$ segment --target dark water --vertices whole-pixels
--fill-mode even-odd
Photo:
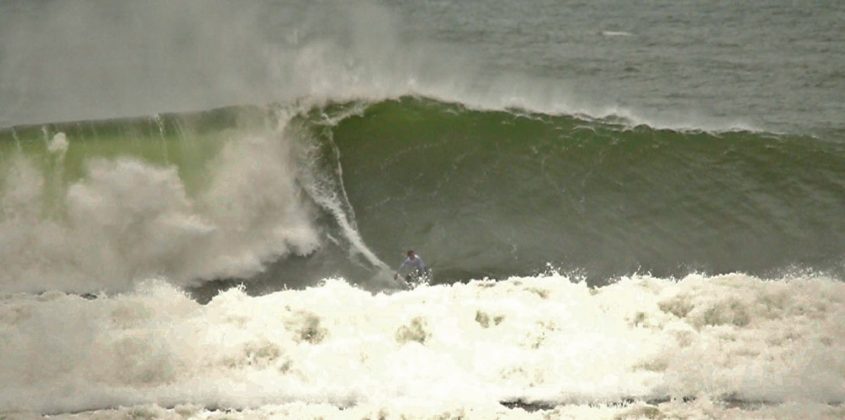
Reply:
[[[484,58],[486,74],[530,74],[547,81],[547,89],[556,89],[573,106],[622,108],[646,120],[698,127],[716,127],[733,124],[748,124],[774,131],[813,133],[842,129],[845,99],[845,47],[845,30],[841,23],[845,17],[845,4],[834,0],[805,3],[777,0],[736,3],[714,3],[683,0],[634,3],[611,1],[572,1],[536,0],[516,3],[505,0],[457,2],[442,0],[424,2],[389,0],[408,21],[407,30],[416,37],[431,38]]]

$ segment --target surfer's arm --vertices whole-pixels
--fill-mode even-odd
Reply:
[[[409,260],[407,259],[405,259],[400,265],[397,269],[394,275],[394,279],[398,279],[399,275],[399,274],[402,270],[404,268],[409,264]]]

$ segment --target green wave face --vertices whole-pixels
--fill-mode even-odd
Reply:
[[[543,269],[546,263],[562,269],[584,270],[589,278],[602,279],[635,271],[649,271],[657,275],[680,275],[694,270],[767,272],[796,266],[827,270],[840,270],[845,250],[845,144],[802,137],[786,137],[747,132],[685,133],[641,126],[628,129],[609,122],[587,121],[572,117],[467,110],[460,106],[407,98],[372,105],[361,115],[343,120],[332,133],[340,152],[345,185],[363,237],[387,262],[399,261],[402,249],[415,248],[435,266],[440,280],[522,273]]]
[[[659,130],[644,126],[630,128],[616,122],[508,111],[482,111],[427,99],[409,97],[375,103],[355,102],[308,108],[240,107],[158,117],[14,127],[0,133],[0,260],[5,266],[0,282],[13,290],[124,288],[128,279],[162,275],[181,285],[197,286],[214,279],[247,279],[259,292],[312,283],[333,275],[376,288],[387,283],[386,266],[397,266],[405,249],[415,248],[434,269],[435,283],[532,273],[552,268],[583,273],[592,282],[603,283],[622,275],[646,271],[662,276],[740,271],[767,276],[793,269],[824,271],[843,276],[845,253],[845,141],[747,132],[712,133]],[[35,169],[43,183],[41,200],[11,200],[33,186],[15,186],[21,160]],[[198,292],[213,297],[219,285],[211,284]],[[58,132],[67,137],[66,149],[57,144]],[[117,164],[125,158],[142,163],[138,166]],[[19,286],[20,278],[32,280],[34,287]]]

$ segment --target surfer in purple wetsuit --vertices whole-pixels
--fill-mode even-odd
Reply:
[[[428,276],[429,274],[429,270],[422,259],[412,250],[408,250],[405,259],[399,267],[396,274],[394,275],[394,279],[398,279],[401,271],[406,268],[410,269],[404,277],[407,282],[415,281],[415,282]]]

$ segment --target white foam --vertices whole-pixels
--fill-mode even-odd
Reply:
[[[69,185],[66,192],[45,191],[45,179],[30,160],[17,156],[8,171],[0,208],[0,288],[5,292],[52,290],[75,291],[126,290],[137,280],[164,274],[173,284],[188,285],[208,278],[249,276],[262,270],[265,263],[288,254],[307,255],[319,246],[318,232],[312,222],[312,214],[296,183],[296,165],[291,155],[292,142],[285,137],[283,127],[246,134],[227,142],[217,157],[210,163],[215,168],[207,187],[193,197],[189,197],[175,167],[163,167],[128,158],[88,160],[86,177]],[[58,194],[61,210],[58,216],[44,215],[46,193]],[[57,135],[51,144],[62,151],[63,137]]]
[[[55,154],[64,155],[68,148],[69,144],[65,133],[60,132],[55,134],[48,144],[47,147],[48,152]]]
[[[607,37],[629,37],[633,36],[633,34],[629,32],[621,31],[606,31],[601,31],[601,35]]]
[[[329,412],[351,406],[414,415],[461,409],[483,414],[502,410],[498,401],[520,401],[570,405],[560,410],[598,410],[582,404],[697,396],[697,403],[660,406],[663,413],[732,412],[707,402],[725,398],[767,402],[787,410],[805,406],[824,414],[837,412],[825,404],[845,401],[845,326],[845,284],[820,276],[769,281],[738,274],[713,277],[691,275],[679,281],[637,276],[594,290],[555,274],[537,277],[420,288],[390,295],[372,295],[336,279],[314,288],[250,297],[238,288],[224,292],[203,307],[164,281],[148,281],[127,294],[89,300],[61,293],[6,296],[0,303],[0,412],[66,412],[150,404],[153,411],[188,403],[207,416],[210,408],[246,409],[256,413],[292,409],[291,413]],[[638,409],[634,406],[609,408],[601,414]]]
[[[567,419],[640,419],[663,418],[698,419],[709,418],[752,419],[840,419],[845,417],[845,408],[809,402],[788,403],[749,409],[736,407],[730,407],[704,398],[693,402],[672,401],[655,404],[636,402],[627,405],[577,404],[564,405],[537,411],[520,408],[508,408],[499,404],[475,404],[453,405],[401,403],[364,404],[347,407],[341,407],[329,404],[298,402],[268,405],[257,408],[236,411],[219,409],[213,410],[190,404],[183,404],[169,409],[151,404],[92,411],[68,415],[57,415],[50,418],[95,419],[99,420],[135,418],[232,420],[237,419],[352,419],[356,420],[369,418],[448,419],[487,420],[491,419],[514,420],[542,420],[562,418]]]
[[[349,203],[343,183],[343,171],[340,162],[340,150],[332,143],[335,166],[330,169],[317,167],[324,151],[309,139],[302,142],[303,146],[298,158],[303,162],[304,170],[299,172],[298,177],[304,189],[319,206],[332,215],[334,219],[350,246],[350,257],[357,255],[363,256],[368,264],[383,271],[389,270],[388,266],[376,256],[374,252],[367,246],[357,229],[354,217],[354,210]],[[334,117],[327,117],[327,123],[334,124],[346,117],[357,114],[361,108],[357,106],[350,110]]]

